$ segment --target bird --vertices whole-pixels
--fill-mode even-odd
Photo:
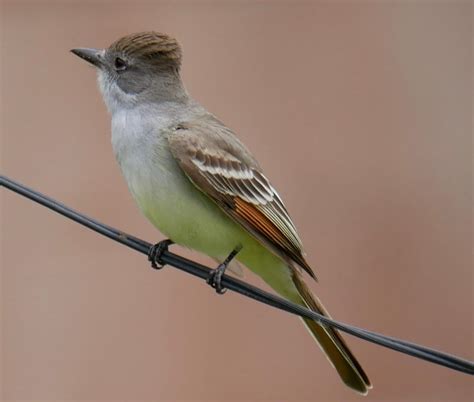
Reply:
[[[316,280],[316,276],[306,259],[301,240],[284,203],[255,158],[233,131],[189,95],[181,79],[182,47],[174,37],[156,31],[146,31],[127,35],[118,39],[107,48],[71,48],[73,53],[96,67],[99,88],[111,117],[112,145],[115,156],[130,191],[140,210],[157,229],[170,239],[158,244],[151,264],[156,266],[155,257],[170,244],[174,243],[202,253],[221,263],[209,282],[221,294],[224,290],[219,281],[227,266],[232,266],[234,270],[243,265],[259,276],[277,293],[290,301],[329,317],[328,313],[318,298],[311,291],[305,279],[306,274]],[[370,380],[338,331],[307,318],[301,319],[345,384],[359,394],[366,395],[372,386]]]

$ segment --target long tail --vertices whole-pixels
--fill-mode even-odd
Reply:
[[[319,325],[315,321],[308,319],[303,319],[304,323],[318,343],[326,355],[328,359],[338,372],[342,380],[347,386],[360,393],[366,395],[372,386],[367,376],[361,366],[356,359],[339,333],[331,328]],[[304,303],[309,309],[329,317],[329,315],[317,297],[313,295],[303,280],[298,272],[294,271],[293,276],[293,281]]]

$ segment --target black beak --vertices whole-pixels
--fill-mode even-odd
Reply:
[[[101,49],[87,48],[77,48],[75,49],[71,49],[71,52],[90,63],[95,66],[97,67],[101,67],[102,63],[102,54],[101,56],[102,51]]]

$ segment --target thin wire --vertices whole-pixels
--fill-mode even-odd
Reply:
[[[373,332],[334,320],[300,306],[249,284],[238,279],[223,274],[222,285],[226,288],[265,304],[296,315],[312,319],[321,324],[332,327],[362,339],[396,351],[465,373],[474,375],[474,363],[465,359],[406,341]],[[46,207],[96,232],[131,248],[143,254],[148,255],[152,244],[90,218],[56,201],[5,176],[0,176],[0,184],[10,190]],[[164,251],[160,258],[161,262],[203,279],[208,279],[210,268],[180,256],[169,251]]]

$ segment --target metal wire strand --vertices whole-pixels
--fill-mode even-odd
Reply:
[[[223,274],[222,285],[228,289],[265,304],[296,315],[312,319],[321,324],[335,328],[359,338],[382,346],[429,362],[472,375],[474,375],[474,362],[465,359],[416,344],[363,329],[326,317],[294,303],[237,279]],[[5,176],[0,176],[0,184],[6,188],[48,208],[96,232],[131,248],[147,256],[152,244],[88,217],[58,202]],[[210,268],[180,256],[169,251],[164,251],[161,255],[161,262],[203,279],[208,279]]]

